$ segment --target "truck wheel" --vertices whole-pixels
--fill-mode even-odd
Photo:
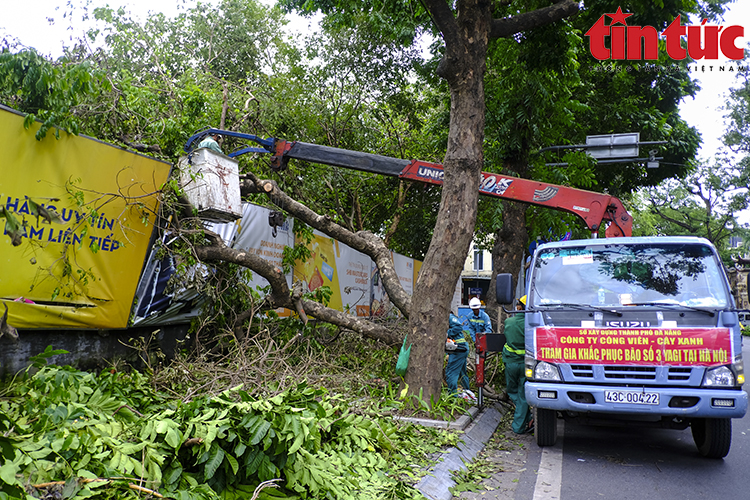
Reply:
[[[534,408],[535,432],[537,444],[542,447],[555,445],[557,437],[557,414],[556,410],[546,409]]]
[[[705,418],[691,420],[691,429],[694,441],[701,455],[708,458],[724,458],[730,450],[732,429],[731,419],[725,418]]]

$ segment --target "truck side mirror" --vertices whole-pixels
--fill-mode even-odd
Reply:
[[[498,304],[509,304],[513,302],[512,279],[512,275],[509,273],[502,273],[497,275],[496,280],[496,300]]]

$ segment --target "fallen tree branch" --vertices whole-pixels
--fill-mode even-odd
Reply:
[[[241,189],[243,195],[253,192],[265,193],[274,204],[310,226],[371,257],[377,266],[384,286],[391,302],[405,317],[409,317],[409,313],[411,306],[411,297],[403,288],[393,263],[391,251],[387,247],[381,238],[368,231],[359,231],[354,233],[339,225],[326,216],[322,216],[290,197],[273,181],[260,179],[251,173],[247,173]]]
[[[192,447],[203,443],[203,439],[201,438],[189,438],[182,443],[181,447],[184,448],[190,448]]]
[[[270,310],[281,307],[304,312],[306,319],[309,314],[318,319],[359,333],[369,338],[383,342],[389,345],[399,344],[402,340],[399,334],[367,320],[325,306],[320,303],[300,298],[295,299],[287,284],[286,278],[282,271],[266,260],[253,253],[229,247],[219,238],[213,238],[213,244],[195,247],[195,254],[201,261],[210,262],[225,262],[234,263],[250,269],[270,282],[272,292],[267,298],[267,305]]]
[[[141,492],[150,494],[158,498],[164,498],[164,496],[157,492],[153,490],[133,484],[132,483],[128,485],[130,489],[132,489]]]

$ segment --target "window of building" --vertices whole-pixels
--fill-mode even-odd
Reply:
[[[480,271],[479,270],[484,270],[483,263],[483,251],[479,249],[479,248],[475,246],[474,249],[474,270]]]

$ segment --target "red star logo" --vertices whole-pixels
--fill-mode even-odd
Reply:
[[[632,13],[626,14],[622,12],[621,7],[618,6],[618,11],[614,14],[606,14],[612,18],[611,26],[612,26],[618,23],[622,23],[623,25],[627,26],[626,18],[632,15]]]

